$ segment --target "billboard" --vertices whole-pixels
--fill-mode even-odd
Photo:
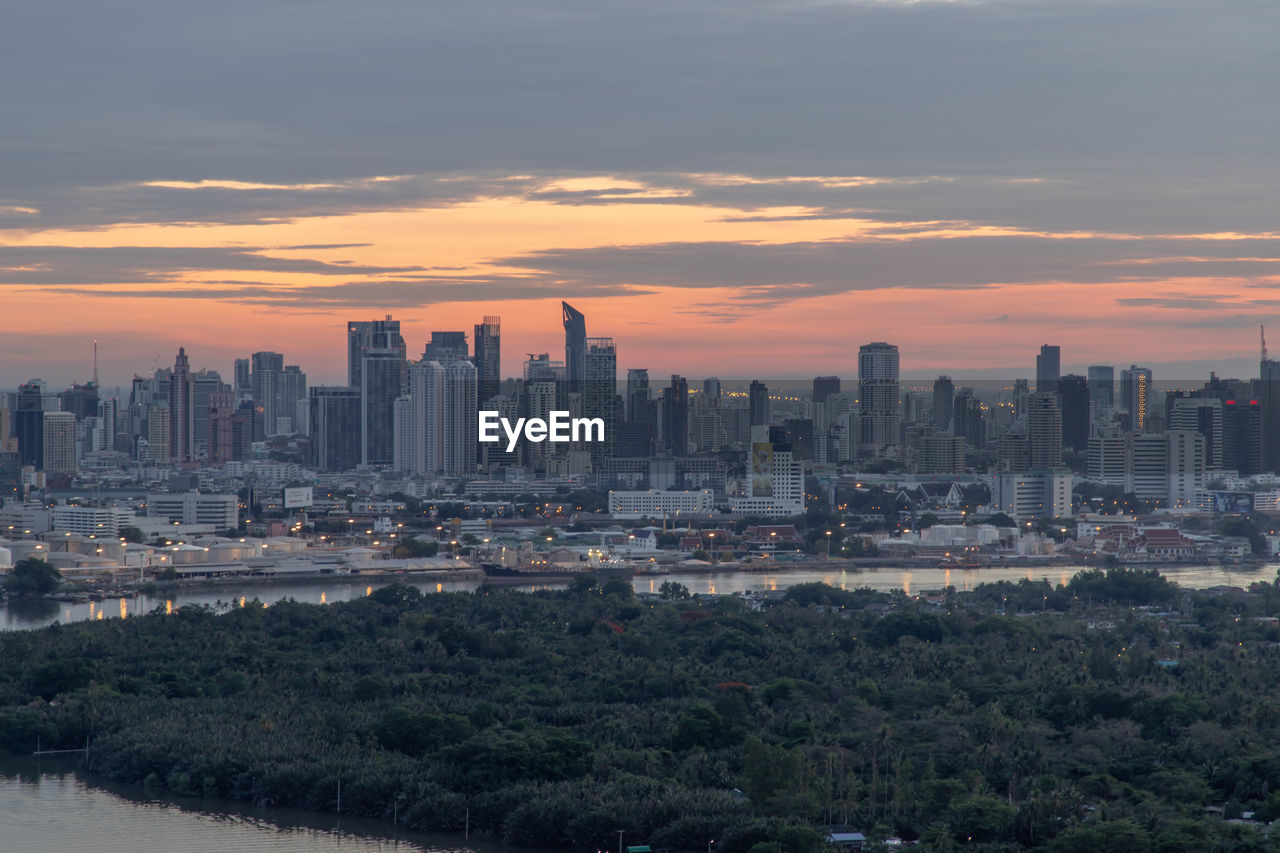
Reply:
[[[750,474],[751,487],[750,492],[750,497],[773,497],[772,461],[773,457],[773,445],[768,442],[758,442],[751,445]]]
[[[1218,513],[1251,513],[1253,509],[1253,493],[1247,492],[1237,492],[1213,491],[1213,512]]]
[[[284,489],[284,505],[285,509],[290,509],[308,507],[313,505],[313,494],[311,485],[303,487],[288,487]]]

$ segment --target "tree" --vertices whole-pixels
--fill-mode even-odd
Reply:
[[[11,595],[44,595],[52,592],[60,586],[62,579],[60,572],[51,564],[41,559],[32,557],[19,561],[5,579],[5,588]]]
[[[144,540],[144,535],[142,531],[135,526],[126,526],[119,529],[119,536],[128,542],[133,543],[142,543]]]
[[[672,581],[664,581],[659,588],[659,594],[662,599],[667,600],[681,600],[686,599],[690,596],[690,591],[685,585]]]

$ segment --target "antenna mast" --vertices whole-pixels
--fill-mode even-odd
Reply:
[[[99,384],[98,361],[98,339],[93,339],[93,384],[96,388]]]
[[[1265,329],[1262,323],[1260,325],[1261,356],[1261,360],[1265,362],[1268,358],[1267,349],[1265,338]]]

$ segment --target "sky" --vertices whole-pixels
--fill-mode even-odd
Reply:
[[[564,353],[558,301],[565,298],[586,314],[588,335],[616,338],[620,365],[694,376],[856,375],[857,346],[875,340],[899,345],[903,375],[1032,376],[1040,344],[1060,344],[1064,372],[1094,363],[1145,364],[1164,377],[1257,376],[1260,323],[1270,326],[1280,351],[1280,169],[1277,165],[1280,5],[1268,0],[974,0],[967,2],[868,0],[487,0],[461,4],[400,0],[217,3],[66,0],[8,6],[0,39],[0,388],[39,376],[56,388],[88,379],[96,337],[104,386],[173,362],[177,347],[229,379],[233,360],[259,350],[281,351],[317,384],[345,382],[345,321],[396,316],[416,357],[432,329],[468,331],[486,315],[502,316],[504,375],[517,375],[526,352]]]

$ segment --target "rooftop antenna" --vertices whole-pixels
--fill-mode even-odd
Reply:
[[[93,339],[93,384],[96,388],[99,384],[98,361],[98,339]]]
[[[1265,338],[1265,329],[1262,323],[1260,326],[1261,352],[1261,360],[1265,362],[1268,358],[1267,348]]]

